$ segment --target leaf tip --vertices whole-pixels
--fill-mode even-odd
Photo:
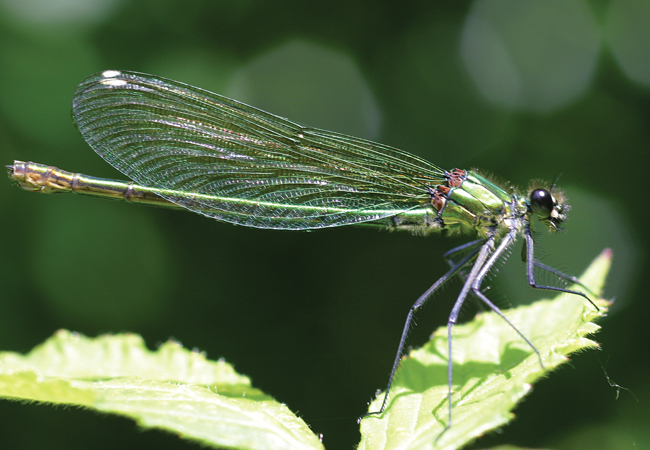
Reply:
[[[607,259],[611,260],[613,257],[613,252],[611,248],[605,248],[601,253],[599,256],[600,258]]]

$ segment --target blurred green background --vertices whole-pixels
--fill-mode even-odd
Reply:
[[[4,165],[17,160],[34,161],[96,176],[123,178],[85,144],[70,122],[70,102],[76,85],[92,73],[108,69],[134,70],[171,78],[223,94],[302,123],[378,141],[410,151],[447,169],[479,167],[525,190],[531,178],[553,180],[557,175],[573,206],[565,232],[551,237],[538,225],[542,261],[577,275],[607,246],[616,258],[605,296],[617,299],[597,338],[603,350],[574,356],[571,364],[535,386],[532,394],[517,410],[515,423],[476,442],[474,449],[505,443],[559,449],[649,448],[650,376],[648,321],[650,313],[643,276],[648,273],[648,163],[650,155],[650,2],[638,0],[550,1],[508,0],[395,2],[359,0],[355,2],[254,1],[0,0],[0,154]],[[0,350],[27,351],[62,327],[89,335],[126,331],[141,333],[152,348],[171,337],[214,358],[224,357],[262,389],[300,414],[330,449],[352,449],[359,439],[356,421],[377,389],[384,388],[406,313],[412,302],[446,269],[441,254],[468,239],[427,238],[348,227],[306,233],[248,229],[212,221],[198,215],[75,196],[41,196],[23,192],[7,180],[0,184],[2,255],[0,262]],[[142,432],[128,420],[81,411],[1,401],[0,446],[7,449],[60,448],[191,448],[196,446],[156,431]],[[491,297],[503,307],[541,297],[527,288],[518,249],[491,284]],[[459,286],[455,283],[421,313],[410,343],[418,345],[445,322]],[[634,394],[610,387],[604,371]],[[469,306],[462,317],[471,318],[475,309]]]

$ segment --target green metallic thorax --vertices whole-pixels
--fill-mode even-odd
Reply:
[[[525,202],[515,194],[510,194],[487,179],[473,172],[468,171],[465,179],[460,187],[451,188],[444,208],[440,216],[444,228],[455,229],[465,232],[476,231],[480,236],[485,237],[489,230],[496,228],[500,234],[514,226],[518,226],[519,220],[527,210]]]

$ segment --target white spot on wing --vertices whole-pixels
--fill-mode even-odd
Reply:
[[[106,78],[100,81],[100,84],[111,86],[123,86],[127,84],[126,80],[119,79],[115,78],[121,76],[121,72],[114,70],[107,70],[102,72],[102,76]]]
[[[107,78],[113,78],[121,75],[121,73],[120,71],[112,70],[107,70],[103,72],[102,71],[102,76],[106,77]]]
[[[111,86],[123,86],[127,84],[127,81],[123,80],[111,79],[107,79],[109,80],[104,80],[100,81],[100,84]]]

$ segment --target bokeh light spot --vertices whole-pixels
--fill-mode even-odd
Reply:
[[[123,0],[55,0],[1,0],[0,6],[7,14],[28,23],[39,25],[65,26],[82,24],[85,26],[106,20],[118,9]]]
[[[650,86],[650,3],[646,0],[613,0],[610,5],[607,16],[606,27],[606,38],[618,63],[626,75],[632,80],[645,86]]]
[[[53,310],[64,319],[64,323],[87,327],[94,326],[107,330],[123,330],[135,325],[154,321],[171,300],[166,294],[172,281],[168,252],[163,237],[144,209],[135,207],[131,208],[91,199],[74,198],[75,204],[64,202],[44,202],[41,217],[48,217],[47,226],[40,227],[29,249],[37,286],[49,301]]]
[[[373,139],[378,137],[380,125],[380,115],[377,103],[355,62],[347,55],[328,48],[303,41],[295,40],[263,53],[241,68],[233,77],[233,82],[227,92],[228,96],[297,122],[342,133]]]
[[[594,73],[600,46],[600,32],[596,21],[587,3],[583,1],[566,2],[561,0],[542,1],[524,0],[514,2],[502,0],[477,0],[473,5],[464,26],[461,48],[462,58],[472,79],[483,96],[493,104],[510,109],[548,113],[566,105],[580,97],[588,88]]]

